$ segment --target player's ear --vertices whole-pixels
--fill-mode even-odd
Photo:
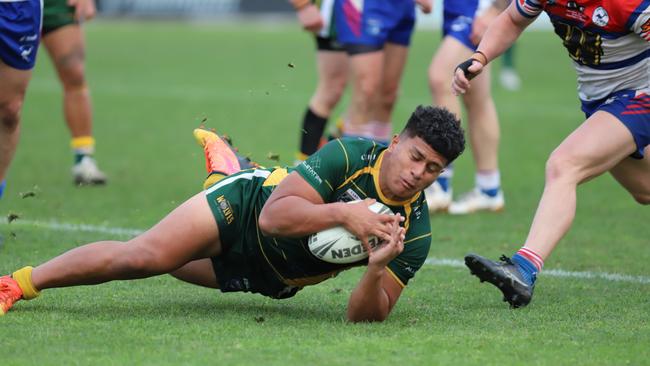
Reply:
[[[388,148],[391,150],[395,147],[394,146],[398,144],[400,140],[400,135],[398,134],[394,134],[391,140],[391,142]]]

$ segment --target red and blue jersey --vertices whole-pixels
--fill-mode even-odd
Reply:
[[[560,37],[574,63],[578,76],[578,86],[580,97],[583,101],[591,101],[601,99],[617,91],[624,90],[646,90],[650,88],[650,0],[517,0],[516,5],[520,14],[528,18],[536,18],[543,10],[549,15],[556,34]]]

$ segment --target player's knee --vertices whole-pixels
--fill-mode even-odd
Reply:
[[[546,182],[551,183],[562,180],[574,180],[578,181],[580,180],[577,173],[579,169],[576,162],[570,155],[557,150],[555,150],[546,162],[545,172]]]
[[[445,93],[451,93],[451,81],[446,74],[439,72],[435,72],[430,70],[429,77],[429,85],[431,92],[435,95],[441,95]]]
[[[86,82],[84,69],[83,65],[78,65],[66,69],[64,73],[62,73],[62,82],[65,90],[77,90],[85,88]]]
[[[12,131],[17,128],[20,120],[20,114],[23,102],[21,98],[15,98],[14,100],[9,102],[0,104],[0,125],[6,130]]]
[[[392,109],[396,102],[398,97],[398,87],[396,86],[394,87],[386,88],[383,90],[379,100],[381,104],[381,107],[389,110],[393,110]]]

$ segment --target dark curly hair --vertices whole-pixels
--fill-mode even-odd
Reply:
[[[447,159],[447,165],[454,160],[464,151],[465,145],[464,131],[455,115],[444,108],[432,106],[424,106],[420,105],[414,110],[401,134],[408,137],[420,137],[433,149]]]

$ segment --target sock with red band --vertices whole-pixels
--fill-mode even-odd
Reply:
[[[513,261],[524,278],[529,285],[534,285],[537,275],[541,270],[543,266],[544,262],[542,258],[538,254],[526,247],[522,247],[512,258],[512,262]]]

